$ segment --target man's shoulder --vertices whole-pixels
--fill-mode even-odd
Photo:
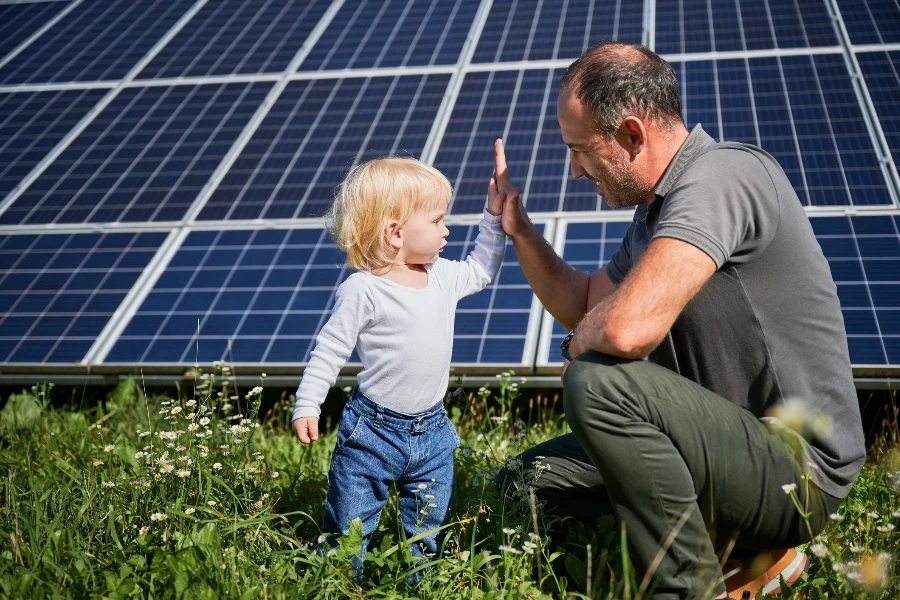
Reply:
[[[710,145],[702,151],[686,169],[673,188],[711,185],[718,189],[726,189],[733,185],[770,189],[773,185],[772,167],[781,170],[774,158],[762,149],[749,144],[733,142],[719,142]]]

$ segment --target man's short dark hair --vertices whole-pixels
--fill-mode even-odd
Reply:
[[[633,115],[644,120],[653,121],[664,130],[670,130],[683,124],[677,78],[671,66],[651,50],[643,46],[611,41],[602,41],[592,46],[567,68],[560,82],[560,92],[572,91],[594,117],[599,133],[613,137],[626,116]]]

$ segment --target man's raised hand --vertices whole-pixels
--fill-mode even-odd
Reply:
[[[501,214],[499,210],[495,212],[493,208],[502,207],[502,215],[501,223],[504,230],[509,236],[514,236],[528,229],[531,225],[520,199],[521,190],[514,187],[509,176],[502,140],[497,139],[494,144],[495,170],[489,186],[489,201],[488,210],[494,214]]]

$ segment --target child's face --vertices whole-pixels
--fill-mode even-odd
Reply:
[[[444,223],[445,206],[415,212],[400,229],[403,244],[398,254],[398,259],[407,264],[425,264],[434,263],[445,245],[449,231]]]

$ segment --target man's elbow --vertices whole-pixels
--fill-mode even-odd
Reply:
[[[632,326],[608,326],[605,333],[612,354],[623,358],[634,359],[644,359],[660,343],[662,339]]]

